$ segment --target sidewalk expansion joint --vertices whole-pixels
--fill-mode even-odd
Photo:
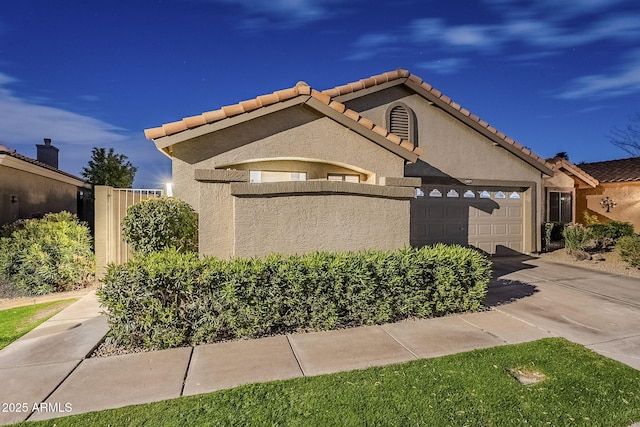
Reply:
[[[384,331],[388,336],[402,347],[418,360],[422,358],[412,351],[401,342],[392,335],[381,325],[377,325],[380,329]]]
[[[41,402],[38,402],[41,404],[47,401],[60,387],[77,369],[82,363],[85,359],[84,358],[78,361],[78,362],[56,386],[52,391],[43,398]],[[36,413],[38,413],[32,410],[28,416],[26,417],[25,421],[27,421]]]
[[[559,336],[558,334],[550,330],[546,329],[543,328],[537,325],[520,318],[504,311],[500,310],[499,308],[493,307],[492,310],[493,310],[500,313],[510,317],[528,325],[535,328],[550,334],[554,336]]]
[[[307,375],[304,370],[300,362],[300,361],[299,357],[294,348],[290,340],[290,339],[289,334],[285,335],[290,348],[294,356],[294,357],[302,375],[306,377]]]
[[[195,348],[195,346],[191,346],[191,349],[188,362],[186,367],[185,372],[183,379],[183,384],[182,382],[181,390],[179,396],[183,396],[184,390],[189,372]]]

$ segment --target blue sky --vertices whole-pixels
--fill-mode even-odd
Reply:
[[[139,169],[134,186],[154,189],[170,178],[170,161],[145,139],[142,130],[294,85],[300,79],[321,90],[400,68],[408,69],[496,128],[545,158],[566,150],[573,162],[605,160],[629,156],[608,141],[611,128],[624,128],[631,115],[640,112],[640,4],[635,0],[541,0],[531,1],[507,0],[444,1],[440,0],[351,1],[325,0],[135,0],[116,2],[78,0],[25,0],[4,2],[0,16],[0,143],[35,158],[35,144],[49,136],[60,149],[60,169],[79,175],[89,159],[92,146],[111,148],[127,156]]]

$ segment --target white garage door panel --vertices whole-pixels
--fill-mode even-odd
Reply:
[[[412,244],[418,246],[440,242],[471,245],[491,254],[512,251],[522,252],[524,223],[522,203],[522,189],[507,187],[491,187],[426,185],[421,187],[425,195],[414,200],[411,213],[412,229]],[[428,197],[434,188],[438,190],[443,197]],[[476,197],[462,197],[465,193],[469,195],[470,189]],[[447,195],[457,193],[460,197],[446,197]],[[487,191],[490,197],[480,197],[481,194],[486,196]]]

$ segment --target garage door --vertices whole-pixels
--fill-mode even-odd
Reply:
[[[420,188],[424,195],[412,201],[411,212],[411,243],[415,246],[421,246],[439,242],[474,246],[490,254],[505,255],[523,251],[523,232],[524,228],[523,207],[524,189],[519,187],[496,187],[425,185]]]

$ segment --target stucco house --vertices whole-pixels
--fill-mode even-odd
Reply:
[[[632,223],[636,232],[640,232],[640,157],[587,163],[582,163],[578,166],[598,180],[598,185],[591,188],[586,187],[578,188],[576,208],[581,214],[585,211],[592,215],[597,215],[601,222],[607,222],[613,220]],[[610,202],[608,207],[606,201]]]
[[[32,159],[0,144],[0,226],[14,221],[18,219],[25,219],[42,216],[44,213],[65,211],[80,214],[85,206],[83,194],[91,187],[80,178],[58,169],[58,148],[52,145],[50,139],[46,138],[43,144],[37,144],[37,159]]]
[[[144,131],[160,151],[172,159],[174,196],[189,202],[200,215],[200,252],[225,257],[262,255],[272,252],[291,253],[322,250],[388,249],[439,242],[472,245],[491,254],[531,253],[540,250],[540,230],[548,210],[545,178],[563,176],[549,185],[560,187],[573,181],[566,169],[560,169],[503,134],[407,70],[396,70],[319,92],[303,82],[289,88]]]
[[[600,181],[580,167],[563,158],[553,158],[548,160],[554,171],[554,175],[544,179],[545,197],[545,221],[562,223],[581,222],[583,219],[584,209],[578,201],[582,192],[592,190],[598,187]]]

